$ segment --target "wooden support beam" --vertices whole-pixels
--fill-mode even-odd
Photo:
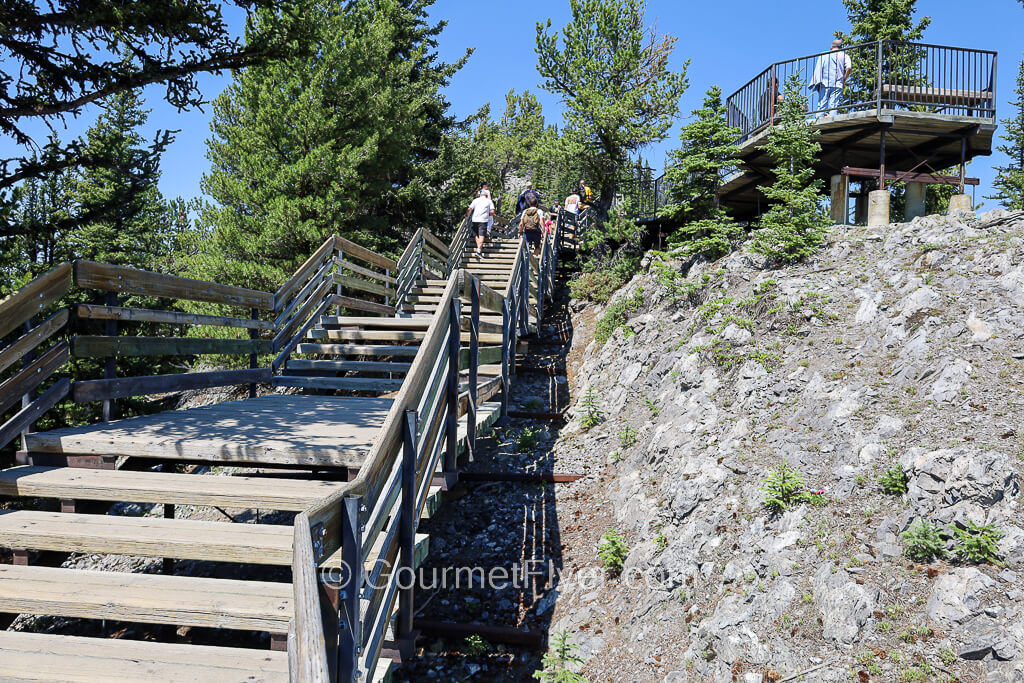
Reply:
[[[958,176],[954,176],[912,172],[887,171],[885,175],[886,181],[897,182],[918,182],[927,184],[948,185],[960,185],[962,179]],[[857,168],[845,166],[841,170],[841,174],[853,177],[873,178],[877,179],[880,174],[878,169]],[[964,184],[977,186],[980,182],[978,178],[964,178]]]

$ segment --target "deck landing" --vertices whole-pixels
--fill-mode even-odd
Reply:
[[[189,461],[210,461],[232,463],[344,467],[359,467],[378,434],[393,400],[385,398],[330,397],[302,395],[271,395],[251,399],[131,418],[77,428],[71,428],[28,434],[27,449],[31,453],[145,457]]]

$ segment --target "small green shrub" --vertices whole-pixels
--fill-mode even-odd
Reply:
[[[542,658],[542,669],[534,672],[532,677],[546,683],[587,683],[587,679],[581,675],[570,670],[569,667],[581,664],[585,661],[578,654],[578,647],[572,644],[568,635],[564,630],[553,635],[551,649]]]
[[[777,468],[773,469],[764,485],[758,489],[765,493],[764,505],[776,513],[786,510],[792,505],[806,500],[808,496],[807,492],[803,490],[804,478],[798,469],[791,466],[783,459]]]
[[[604,416],[598,405],[598,397],[594,387],[589,387],[582,398],[580,403],[580,407],[582,412],[580,420],[582,426],[585,431],[590,429],[600,423],[604,420]]]
[[[517,448],[520,453],[526,453],[531,451],[536,448],[539,442],[540,429],[528,426],[517,436]]]
[[[984,563],[1001,564],[998,548],[998,541],[1004,536],[1004,532],[991,525],[978,525],[973,522],[969,522],[966,528],[954,527],[953,531],[956,538],[954,548],[960,558],[966,561],[974,563]]]
[[[605,311],[598,320],[595,327],[595,338],[599,345],[604,345],[616,330],[627,323],[627,314],[639,310],[643,304],[643,289],[639,288],[631,297],[623,297],[608,305]]]
[[[472,634],[464,639],[463,647],[466,655],[474,657],[487,654],[491,649],[491,645],[478,634]]]
[[[638,440],[638,431],[628,424],[618,434],[620,443],[623,448],[629,448],[636,444]]]
[[[603,534],[598,549],[598,555],[604,569],[612,576],[618,576],[621,572],[629,550],[618,530],[611,528]]]
[[[660,414],[660,410],[656,404],[648,397],[644,397],[644,401],[646,406],[650,412],[652,418],[658,417]]]
[[[525,400],[523,405],[527,410],[532,411],[539,411],[544,407],[545,403],[543,400],[535,396],[531,396]]]
[[[878,481],[879,485],[883,492],[893,495],[900,495],[905,494],[908,490],[908,476],[901,464],[895,463],[884,470]]]
[[[668,546],[668,540],[666,536],[660,531],[654,538],[654,544],[656,549],[661,550],[665,550]]]
[[[599,303],[604,303],[620,288],[628,281],[613,271],[582,272],[569,282],[570,292],[573,299],[593,301]]]
[[[945,544],[941,537],[938,527],[927,520],[922,519],[902,534],[906,546],[905,554],[913,560],[927,562],[945,557],[946,553]]]
[[[623,457],[621,451],[615,451],[611,453],[610,452],[609,457],[613,463],[617,463],[621,461]]]

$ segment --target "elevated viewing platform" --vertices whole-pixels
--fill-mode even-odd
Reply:
[[[859,182],[865,202],[867,189],[884,189],[887,183],[902,181],[929,184],[954,184],[960,187],[977,182],[966,177],[964,165],[974,157],[990,155],[996,123],[996,53],[991,51],[895,41],[880,41],[842,48],[852,66],[837,103],[827,104],[812,85],[820,73],[834,71],[839,52],[835,50],[772,64],[727,98],[727,121],[741,132],[740,170],[727,180],[719,193],[736,218],[748,221],[766,209],[760,187],[771,179],[772,160],[763,149],[773,122],[777,122],[786,82],[795,75],[808,102],[807,116],[821,132],[816,176],[832,183],[834,198],[842,206],[849,197],[849,181]]]
[[[850,73],[836,103],[827,104],[812,84],[838,53],[829,51],[771,64],[726,99],[727,122],[740,131],[737,171],[725,179],[719,191],[723,203],[737,220],[751,221],[768,208],[761,187],[773,182],[773,162],[764,148],[773,123],[777,122],[787,80],[796,75],[807,103],[807,121],[821,132],[816,171],[832,194],[835,222],[866,221],[867,193],[899,181],[919,184],[909,195],[907,218],[923,214],[926,184],[950,184],[962,189],[979,181],[966,175],[966,163],[978,156],[990,156],[996,124],[996,51],[882,40],[841,49],[850,60]],[[656,179],[638,179],[634,198],[640,223],[658,222],[657,211],[668,203],[669,182],[664,174]],[[851,182],[859,186],[851,193]]]

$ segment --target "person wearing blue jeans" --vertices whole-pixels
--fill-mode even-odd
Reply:
[[[852,70],[852,61],[842,49],[842,42],[839,38],[831,42],[831,51],[819,56],[815,64],[810,86],[817,95],[816,118],[827,112],[827,116],[835,116],[842,101],[842,91]]]

